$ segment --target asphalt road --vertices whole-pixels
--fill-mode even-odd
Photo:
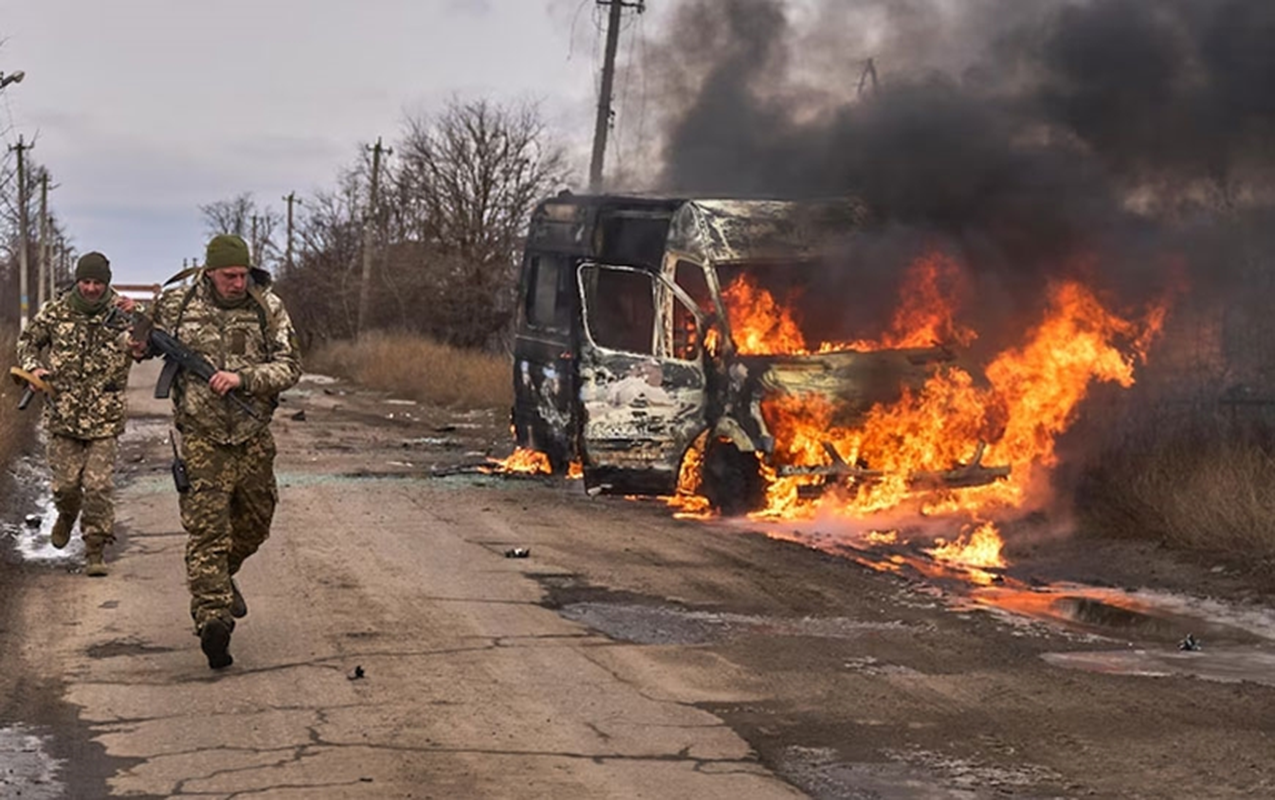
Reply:
[[[1185,654],[1175,647],[1187,622],[1094,617],[1086,624],[1023,621],[952,602],[961,589],[873,571],[840,554],[760,535],[753,524],[676,520],[661,503],[587,497],[576,482],[464,474],[433,478],[433,467],[479,461],[481,453],[507,447],[507,420],[499,413],[460,414],[401,403],[351,387],[308,380],[289,395],[276,420],[281,498],[273,535],[239,577],[251,611],[233,634],[231,669],[209,671],[189,622],[176,498],[167,473],[165,406],[148,398],[154,366],[135,371],[119,493],[120,543],[110,555],[111,576],[92,580],[79,572],[77,557],[31,558],[3,573],[0,637],[0,796],[30,798],[167,797],[234,798],[712,798],[1275,797],[1275,617],[1262,597],[1216,606],[1203,651]],[[1040,549],[1038,571],[1078,569],[1121,585],[1151,570],[1167,588],[1204,584],[1238,591],[1205,568],[1199,575],[1146,550],[1102,550],[1087,545],[1060,559]]]

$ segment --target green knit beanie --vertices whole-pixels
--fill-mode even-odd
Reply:
[[[231,234],[221,234],[214,237],[207,245],[204,268],[212,270],[225,267],[251,267],[249,247],[241,237]]]
[[[75,281],[88,280],[95,280],[108,285],[111,280],[111,272],[108,259],[102,253],[94,251],[83,255],[78,259],[75,274]]]

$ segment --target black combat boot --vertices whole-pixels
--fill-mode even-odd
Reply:
[[[212,618],[205,622],[200,631],[201,648],[208,660],[209,668],[214,669],[222,669],[233,664],[233,657],[229,654],[228,649],[231,637],[231,625],[219,618]]]

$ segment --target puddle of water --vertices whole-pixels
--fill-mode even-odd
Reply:
[[[16,519],[0,522],[0,536],[10,542],[13,549],[23,560],[31,562],[64,563],[79,563],[83,554],[83,544],[79,536],[78,523],[72,534],[72,539],[65,549],[58,550],[51,545],[51,532],[56,516],[46,472],[33,459],[23,459],[15,467],[16,478],[20,484],[34,493],[34,499],[15,510]],[[31,524],[26,520],[38,518],[38,524]]]
[[[1241,606],[1217,600],[1143,589],[1129,590],[1067,582],[1038,584],[1013,577],[1013,568],[971,569],[936,561],[905,543],[877,544],[866,538],[798,526],[762,531],[773,538],[790,540],[855,561],[871,569],[918,579],[907,592],[929,594],[956,612],[987,611],[1024,632],[1061,631],[1086,641],[1128,642],[1129,650],[1054,653],[1044,656],[1052,664],[1104,673],[1152,676],[1191,675],[1207,680],[1259,682],[1275,686],[1275,609],[1258,606]],[[1189,639],[1202,647],[1200,651],[1178,650]]]
[[[1226,683],[1253,682],[1275,687],[1275,652],[1264,649],[1225,647],[1211,648],[1206,645],[1200,651],[1121,650],[1064,652],[1045,653],[1041,657],[1048,663],[1062,667],[1106,674],[1153,677],[1185,676]]]
[[[23,726],[0,727],[0,797],[20,797],[26,800],[56,800],[65,796],[65,787],[57,777],[63,762],[50,756],[46,750],[47,738]]]
[[[565,618],[580,622],[615,639],[643,644],[699,644],[747,634],[762,634],[824,638],[856,638],[869,631],[902,629],[903,625],[897,622],[875,623],[843,618],[802,618],[794,619],[699,611],[665,606],[587,602],[565,605],[558,613]]]
[[[1054,623],[1070,629],[1110,637],[1143,642],[1176,645],[1189,634],[1198,640],[1231,645],[1248,645],[1275,641],[1275,611],[1259,607],[1241,607],[1219,601],[1149,590],[1128,590],[1071,583],[1060,583],[1037,587],[1008,586],[976,588],[956,604],[963,608],[984,607],[1023,617]]]

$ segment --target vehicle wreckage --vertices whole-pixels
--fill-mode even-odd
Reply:
[[[960,362],[958,352],[950,345],[888,349],[840,349],[828,352],[766,352],[766,342],[744,346],[732,324],[726,291],[741,278],[776,287],[796,285],[819,272],[818,250],[835,237],[845,241],[868,222],[866,207],[854,199],[803,201],[578,196],[565,194],[541,202],[533,212],[521,271],[515,345],[513,426],[517,445],[545,453],[556,472],[578,461],[590,491],[642,495],[672,495],[688,452],[702,452],[700,491],[724,514],[742,513],[761,505],[765,474],[807,476],[810,493],[834,484],[879,481],[884,475],[863,458],[849,464],[828,441],[809,463],[774,464],[775,438],[763,414],[764,401],[778,395],[816,397],[835,405],[839,422],[850,421],[922,384],[940,368]],[[960,488],[984,484],[1008,476],[1009,467],[982,465],[985,443],[980,442],[971,460],[906,478],[915,486]]]

